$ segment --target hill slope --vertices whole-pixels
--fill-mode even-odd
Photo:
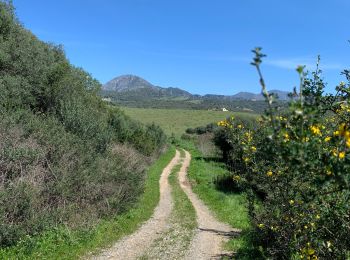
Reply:
[[[104,218],[112,217],[125,211],[132,206],[142,192],[145,169],[152,156],[156,156],[166,140],[164,134],[160,128],[154,125],[145,126],[131,119],[118,109],[105,104],[97,94],[101,85],[86,72],[71,65],[65,56],[62,47],[40,41],[17,20],[10,1],[0,1],[0,164],[0,252],[3,248],[12,246],[23,239],[50,231],[55,232],[56,228],[63,226],[67,230],[91,229]]]

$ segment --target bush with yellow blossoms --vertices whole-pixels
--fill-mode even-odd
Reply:
[[[248,199],[248,209],[251,222],[254,228],[253,235],[258,247],[263,248],[262,255],[276,259],[345,259],[350,257],[350,84],[341,82],[336,88],[336,94],[324,94],[324,83],[321,77],[321,72],[318,68],[311,74],[305,73],[303,67],[297,68],[300,78],[300,87],[291,96],[288,108],[278,108],[275,97],[267,92],[260,65],[264,56],[259,47],[253,51],[255,55],[252,65],[257,68],[263,93],[269,106],[265,114],[254,123],[244,124],[239,121],[228,119],[220,127],[215,136],[216,144],[223,150],[224,158],[232,171],[233,181],[246,190]],[[346,70],[342,72],[349,83],[350,72]]]

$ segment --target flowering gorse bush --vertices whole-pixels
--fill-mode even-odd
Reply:
[[[245,125],[231,118],[218,123],[221,129],[217,131],[215,139],[217,145],[223,150],[224,158],[232,168],[234,183],[246,189],[248,196],[248,208],[256,240],[266,256],[278,259],[344,259],[350,256],[350,109],[350,85],[342,82],[337,86],[335,95],[323,95],[324,83],[321,77],[321,72],[318,68],[309,76],[301,66],[297,70],[300,76],[300,91],[294,91],[287,109],[274,106],[275,96],[268,94],[260,69],[263,55],[260,48],[255,48],[253,65],[257,68],[263,93],[269,106],[265,114],[252,125]],[[350,71],[343,71],[348,82],[350,78]]]

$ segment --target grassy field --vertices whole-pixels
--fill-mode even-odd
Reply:
[[[235,116],[248,118],[255,118],[258,116],[252,113],[236,112],[209,111],[203,110],[193,110],[171,109],[150,109],[136,108],[122,107],[121,109],[128,115],[134,119],[136,119],[144,123],[151,123],[153,122],[161,127],[166,133],[169,137],[173,133],[178,137],[182,135],[187,128],[193,128],[206,125],[210,123],[215,123],[228,117],[233,115]]]

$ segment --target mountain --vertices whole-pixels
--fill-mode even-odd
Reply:
[[[105,93],[108,92],[117,96],[124,99],[135,99],[146,98],[180,98],[178,97],[187,98],[191,98],[192,94],[179,88],[173,87],[164,88],[162,87],[156,86],[147,81],[140,77],[133,75],[122,75],[111,80],[105,84],[104,84],[102,88]]]
[[[122,75],[111,80],[102,86],[101,96],[104,97],[104,101],[110,101],[122,106],[148,108],[172,108],[193,109],[220,110],[227,109],[231,111],[252,111],[260,114],[266,107],[266,103],[262,94],[258,94],[247,92],[240,92],[234,95],[219,95],[215,94],[199,95],[195,95],[176,87],[168,87],[166,88],[154,85],[142,78],[134,75]],[[274,90],[270,92],[277,94],[282,102],[288,99],[287,94],[289,92]]]
[[[263,100],[265,99],[263,95],[261,94],[262,93],[258,94],[247,92],[240,92],[232,96],[233,99],[242,100]],[[272,90],[268,92],[277,95],[279,100],[289,100],[288,95],[290,92],[278,90]]]
[[[136,90],[144,88],[148,88],[156,90],[157,88],[147,81],[140,77],[133,75],[122,75],[111,80],[104,85],[103,84],[103,89],[109,91],[123,92],[124,91]]]
[[[206,100],[210,99],[217,100],[246,100],[257,101],[264,100],[263,94],[259,93],[259,94],[248,92],[240,92],[234,95],[222,95],[208,94],[203,96],[199,95],[194,95],[186,91],[179,88],[174,87],[170,87],[166,88],[157,86],[154,85],[142,78],[138,76],[134,75],[123,75],[115,78],[104,84],[102,88],[105,93],[124,100],[143,99],[152,99],[177,98],[196,100]],[[273,93],[278,96],[280,100],[288,100],[288,91],[273,90],[269,93]]]

